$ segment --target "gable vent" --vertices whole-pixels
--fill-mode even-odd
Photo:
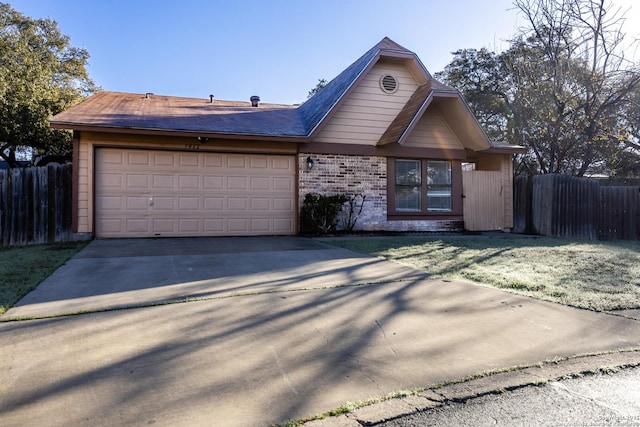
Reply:
[[[387,93],[395,93],[398,89],[398,83],[395,77],[391,75],[385,75],[381,77],[380,81],[380,85],[383,91]]]

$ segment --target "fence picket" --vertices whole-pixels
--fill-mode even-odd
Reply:
[[[71,189],[72,165],[61,165],[51,164],[45,167],[21,168],[0,171],[0,246],[7,246],[68,241],[73,238],[71,222]]]
[[[516,178],[514,186],[514,204],[515,232],[561,237],[591,239],[618,239],[633,240],[640,239],[640,186],[621,186],[619,181],[615,186],[610,183],[591,179],[552,174]],[[639,181],[630,181],[635,184]]]

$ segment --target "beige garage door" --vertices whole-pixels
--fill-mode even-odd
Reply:
[[[289,235],[296,233],[294,196],[295,188],[295,157],[282,155],[253,155],[218,153],[135,150],[101,148],[96,150],[95,169],[95,232],[97,237],[211,236],[237,235]]]

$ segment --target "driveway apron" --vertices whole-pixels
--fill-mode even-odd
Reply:
[[[427,276],[408,267],[390,263],[320,243],[314,240],[294,237],[238,237],[232,238],[130,239],[96,240],[46,280],[5,314],[2,319],[58,316],[68,314],[206,298],[218,298],[241,295],[392,281],[402,278]]]
[[[191,239],[95,241],[0,319],[7,320],[32,316],[41,319],[0,322],[0,418],[2,426],[71,425],[203,425],[260,426],[311,416],[348,402],[383,396],[396,390],[426,386],[496,369],[584,353],[640,346],[640,322],[629,318],[580,310],[519,296],[465,282],[441,280],[404,266],[332,247],[310,239],[288,238]],[[130,308],[61,317],[55,315],[123,307]],[[160,305],[133,308],[151,303]]]

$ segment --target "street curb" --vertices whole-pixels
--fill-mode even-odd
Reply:
[[[640,348],[636,348],[617,352],[578,356],[548,361],[532,366],[514,368],[496,373],[481,374],[472,378],[454,381],[442,386],[432,386],[423,391],[400,398],[392,398],[370,405],[361,407],[347,414],[315,420],[304,423],[304,427],[350,427],[373,426],[380,423],[418,412],[426,411],[452,403],[463,402],[475,398],[491,394],[497,394],[529,386],[539,386],[553,381],[601,372],[608,372],[620,369],[640,366]]]

